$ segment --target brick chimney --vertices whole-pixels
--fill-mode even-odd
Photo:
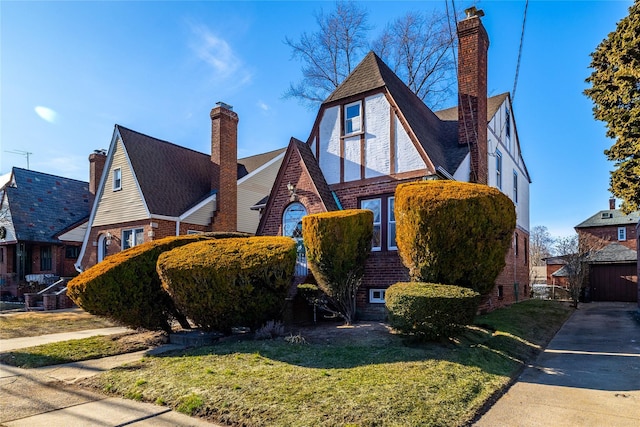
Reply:
[[[212,179],[212,190],[217,190],[217,211],[214,216],[212,231],[237,231],[237,135],[238,115],[233,111],[233,107],[219,101],[211,111],[210,115],[212,123],[211,148],[211,160],[214,166],[214,171]]]
[[[459,93],[458,116],[458,138],[459,144],[468,145],[471,153],[470,182],[488,184],[487,145],[487,53],[489,45],[488,35],[480,19],[485,13],[473,7],[465,10],[466,18],[459,22],[457,28],[459,42],[458,61],[458,89]]]
[[[611,210],[615,210],[616,208],[616,199],[614,198],[610,198],[609,201],[609,209]]]
[[[90,193],[94,196],[96,195],[98,186],[103,172],[106,161],[106,150],[102,149],[96,149],[93,153],[89,155],[89,166],[90,170],[89,183],[89,189]]]

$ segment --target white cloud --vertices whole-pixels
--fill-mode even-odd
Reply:
[[[271,109],[269,105],[268,105],[264,102],[260,100],[257,104],[258,107],[265,112],[267,112]]]
[[[190,24],[191,31],[195,37],[190,46],[198,58],[212,68],[216,74],[215,78],[225,80],[230,78],[234,78],[234,85],[242,85],[251,81],[251,74],[244,68],[244,64],[234,51],[227,41],[217,36],[204,25]]]
[[[44,120],[50,123],[56,123],[58,116],[57,112],[47,107],[41,106],[36,106],[34,109],[37,115]]]

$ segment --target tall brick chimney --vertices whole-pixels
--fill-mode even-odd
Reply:
[[[93,153],[89,155],[89,166],[90,170],[89,183],[89,190],[91,195],[96,196],[97,190],[104,168],[106,161],[106,151],[103,149],[96,149]]]
[[[458,144],[469,145],[471,154],[470,175],[470,182],[488,184],[487,145],[487,53],[489,45],[488,35],[481,21],[480,17],[484,16],[484,12],[472,7],[465,10],[466,18],[459,22],[457,29],[459,42],[458,63],[458,89],[459,93],[458,106]]]
[[[616,208],[616,199],[614,198],[610,198],[609,201],[609,209],[611,210],[615,210]]]
[[[220,101],[211,111],[210,115],[212,123],[211,148],[211,160],[214,166],[214,171],[212,179],[212,190],[217,190],[217,211],[214,217],[212,231],[237,231],[237,127],[239,119],[237,114],[233,111],[233,107]]]

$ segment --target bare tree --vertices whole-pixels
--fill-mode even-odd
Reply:
[[[302,80],[296,84],[291,83],[284,97],[297,98],[313,109],[336,89],[364,56],[370,47],[383,59],[420,99],[428,102],[431,107],[439,106],[449,95],[455,82],[454,67],[454,58],[450,51],[454,41],[450,34],[447,17],[443,12],[424,13],[420,12],[411,12],[389,24],[372,43],[368,37],[370,30],[367,11],[359,4],[352,1],[338,1],[334,11],[326,15],[321,12],[316,15],[318,30],[312,33],[303,33],[298,40],[285,37],[285,42],[292,50],[292,57],[302,62]]]
[[[453,43],[453,39],[450,35],[447,17],[442,13],[434,11],[429,14],[425,12],[415,12],[408,13],[389,24],[373,44],[373,49],[394,71],[421,100],[428,101],[431,107],[437,107],[451,94],[452,88],[455,83],[455,76],[451,72],[454,68],[454,56],[450,53]]]
[[[575,235],[568,237],[559,238],[556,242],[556,250],[565,261],[566,276],[573,307],[577,308],[583,289],[588,285],[589,269],[589,257],[596,252],[606,246],[606,241],[591,235],[584,234],[581,236]]]
[[[298,41],[285,37],[285,43],[292,48],[292,57],[299,60],[303,63],[302,69],[303,77],[302,81],[296,84],[291,84],[284,97],[294,97],[306,102],[312,107],[321,102],[345,79],[363,56],[367,47],[368,33],[370,29],[367,23],[367,11],[357,3],[338,1],[334,11],[327,15],[321,11],[315,16],[319,29],[313,33],[303,33]]]
[[[546,226],[536,226],[532,228],[530,236],[529,253],[531,266],[543,266],[546,264],[544,258],[550,257],[553,253],[555,240],[549,232]]]

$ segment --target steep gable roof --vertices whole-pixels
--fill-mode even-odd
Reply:
[[[295,138],[291,138],[292,145],[297,149],[310,178],[315,186],[322,201],[328,211],[338,210],[338,206],[314,155],[311,150],[310,146]]]
[[[626,215],[620,210],[614,209],[616,210],[604,210],[600,211],[575,227],[576,229],[583,228],[610,226],[620,226],[637,224],[640,219],[640,211],[636,211]]]
[[[88,217],[90,212],[90,201],[89,184],[85,182],[20,168],[14,167],[12,173],[12,183],[4,188],[5,196],[8,202],[17,241],[25,241],[55,243],[60,243],[55,236],[60,232]]]
[[[172,143],[148,136],[121,126],[116,125],[135,175],[148,208],[152,214],[171,216],[178,216],[211,193],[211,178],[214,174],[210,156]]]

